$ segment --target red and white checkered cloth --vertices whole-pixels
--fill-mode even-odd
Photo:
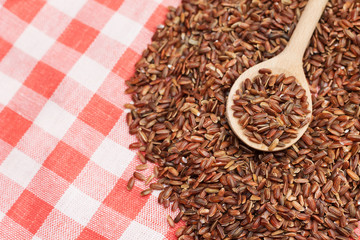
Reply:
[[[133,240],[144,239],[151,240],[174,239],[174,229],[169,229],[165,219],[168,214],[175,216],[173,212],[158,205],[156,193],[143,197],[138,196],[144,186],[139,184],[130,192],[126,190],[126,183],[139,161],[135,156],[135,152],[128,149],[129,143],[134,142],[136,138],[129,135],[125,120],[126,113],[122,105],[131,99],[124,93],[126,80],[133,74],[134,65],[148,44],[157,25],[163,22],[169,5],[178,5],[180,0],[48,0],[0,0],[0,239],[81,239],[92,240],[110,239]]]
[[[130,97],[124,94],[125,82],[133,73],[135,64],[150,41],[156,26],[164,21],[168,5],[178,5],[180,0],[0,0],[0,239],[88,239],[117,239],[126,240],[145,239],[149,240],[174,239],[174,229],[169,229],[165,216],[176,214],[158,205],[156,194],[144,197],[138,195],[145,186],[138,184],[130,193],[126,188],[126,183],[139,161],[134,152],[128,149],[129,143],[134,142],[136,138],[129,135],[125,120],[126,113],[123,104],[130,101]]]

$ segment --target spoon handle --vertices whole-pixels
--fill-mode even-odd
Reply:
[[[327,4],[328,0],[309,0],[304,10],[287,46],[284,52],[287,56],[291,56],[292,59],[297,63],[301,64],[304,53],[307,47],[315,29]]]

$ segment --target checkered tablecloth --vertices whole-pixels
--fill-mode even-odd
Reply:
[[[174,239],[174,230],[167,227],[166,216],[176,214],[158,205],[156,194],[140,198],[139,192],[146,187],[138,183],[132,192],[125,189],[126,183],[139,161],[134,151],[128,149],[129,143],[134,142],[136,138],[129,135],[125,120],[126,111],[123,106],[131,98],[124,94],[125,82],[133,73],[135,64],[150,41],[156,26],[164,21],[168,5],[178,5],[180,1],[173,0],[0,0],[0,239],[65,239],[120,239],[124,240],[147,239]]]

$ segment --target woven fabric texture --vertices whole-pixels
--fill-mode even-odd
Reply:
[[[169,5],[178,6],[179,0],[25,0],[0,0],[0,239],[92,239],[151,240],[174,239],[174,229],[168,228],[165,216],[177,214],[158,205],[156,194],[140,198],[139,194],[145,187],[138,183],[130,193],[126,188],[126,183],[139,161],[134,151],[128,149],[128,144],[136,140],[129,135],[125,120],[126,111],[123,106],[131,98],[124,94],[125,82],[134,72],[134,65],[150,42],[156,27],[164,21]]]

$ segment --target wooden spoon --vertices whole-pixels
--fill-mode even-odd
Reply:
[[[236,135],[245,143],[252,148],[264,151],[269,151],[267,146],[263,143],[259,144],[251,141],[245,136],[242,128],[238,122],[239,119],[233,116],[234,110],[230,109],[233,104],[233,98],[236,92],[240,87],[242,82],[248,78],[252,80],[255,77],[259,75],[258,70],[264,68],[271,69],[273,74],[279,74],[283,73],[287,76],[294,76],[305,90],[311,112],[306,116],[311,118],[312,112],[312,101],[308,83],[304,74],[302,58],[320,18],[327,4],[328,0],[309,0],[286,48],[277,56],[271,59],[256,65],[250,68],[239,76],[231,88],[227,101],[226,112],[229,124]],[[277,151],[285,149],[293,145],[304,133],[308,127],[309,123],[298,130],[298,136],[282,147],[277,147],[272,151]]]

